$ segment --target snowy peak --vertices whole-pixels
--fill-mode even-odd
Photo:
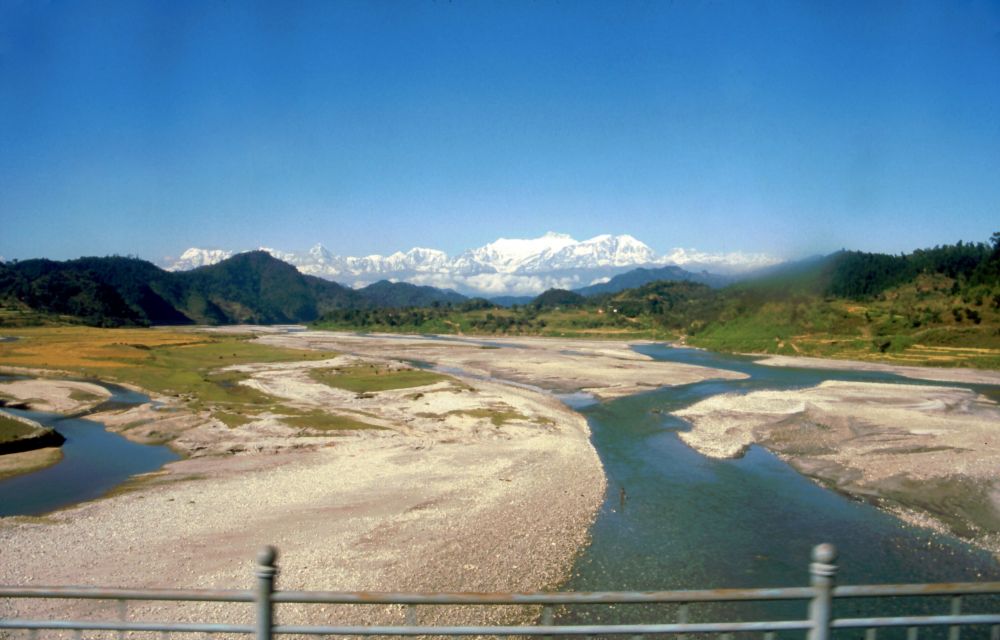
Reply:
[[[482,247],[467,252],[459,259],[466,258],[471,262],[491,268],[501,273],[513,273],[528,268],[568,247],[580,244],[569,235],[549,232],[542,237],[530,239],[515,239],[501,238]]]
[[[333,261],[334,257],[321,243],[316,243],[308,252],[309,257],[314,261],[323,264],[327,264]]]
[[[777,263],[777,259],[767,255],[742,253],[712,254],[680,247],[660,256],[644,243],[630,235],[599,235],[581,242],[566,234],[550,232],[538,238],[501,238],[453,258],[440,250],[418,247],[384,256],[379,254],[357,257],[334,255],[319,243],[303,253],[287,252],[264,247],[259,249],[297,267],[301,272],[359,287],[384,279],[453,289],[472,295],[530,295],[554,287],[570,289],[605,280],[620,273],[640,266],[655,267],[671,264],[691,269],[704,269],[731,274]],[[216,263],[232,256],[234,252],[225,250],[190,248],[167,266],[168,270],[185,270]]]
[[[642,242],[629,235],[612,236],[608,235],[600,235],[585,241],[566,247],[553,256],[551,263],[557,268],[572,268],[585,265],[590,268],[636,266],[656,263],[657,259],[655,252]]]
[[[530,239],[511,239],[503,238],[460,256],[459,261],[466,265],[475,264],[502,273],[539,273],[555,270],[604,267],[635,266],[654,263],[656,259],[655,252],[645,244],[628,235],[613,236],[605,234],[583,241],[577,241],[568,235],[550,232],[541,237]]]
[[[170,271],[182,271],[215,264],[231,257],[235,253],[232,251],[217,249],[211,249],[189,248],[181,254],[180,258],[165,268]]]

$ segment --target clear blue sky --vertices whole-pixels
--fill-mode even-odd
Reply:
[[[132,254],[155,260],[193,246],[239,249],[260,245],[302,250],[319,241],[338,254],[355,255],[427,245],[454,253],[502,237],[528,237],[554,229],[582,239],[601,233],[631,233],[661,252],[672,247],[799,254],[844,247],[895,252],[959,240],[985,240],[1000,227],[1000,2],[936,2],[583,1],[499,0],[328,2],[0,1],[0,256],[13,258]]]

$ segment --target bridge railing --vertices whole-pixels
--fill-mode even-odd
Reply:
[[[75,631],[78,639],[84,631],[118,632],[118,638],[129,632],[228,634],[254,635],[257,640],[272,640],[275,634],[354,636],[641,636],[656,634],[760,634],[766,640],[781,632],[799,631],[810,640],[828,640],[835,629],[864,630],[864,640],[875,640],[879,629],[905,628],[907,640],[917,640],[920,628],[946,628],[948,640],[960,640],[963,628],[975,630],[978,637],[1000,640],[1000,598],[990,598],[986,612],[962,613],[963,596],[1000,596],[1000,582],[834,586],[836,551],[830,544],[816,546],[810,566],[811,584],[806,587],[624,592],[452,593],[339,592],[331,591],[287,591],[275,589],[276,549],[267,546],[258,554],[254,590],[117,589],[90,587],[46,587],[0,586],[0,602],[7,599],[111,600],[119,603],[119,620],[80,620],[0,618],[0,630],[27,630],[33,640],[40,630]],[[127,601],[247,603],[256,608],[252,623],[240,624],[133,621],[127,619]],[[328,604],[353,605],[400,605],[406,608],[405,624],[356,625],[352,624],[276,624],[274,614],[276,606],[293,603],[303,605]],[[416,608],[435,605],[464,606],[531,606],[542,610],[535,624],[495,625],[421,625],[416,622]],[[676,606],[675,620],[667,622],[600,624],[555,623],[554,608],[580,605],[650,604],[671,603]],[[797,601],[808,603],[808,617],[788,620],[689,621],[688,608],[691,603]],[[893,599],[922,596],[950,598],[949,610],[936,615],[868,617],[835,617],[832,610],[835,599]]]

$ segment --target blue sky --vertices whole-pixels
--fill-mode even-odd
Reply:
[[[155,261],[191,247],[304,249],[320,241],[337,254],[356,255],[427,246],[454,253],[502,237],[531,237],[554,229],[581,239],[602,233],[630,233],[662,252],[673,247],[795,255],[846,248],[895,252],[960,240],[985,240],[1000,227],[1000,2],[531,1],[207,2],[112,0],[65,2],[0,2],[0,255],[10,258],[135,254]]]

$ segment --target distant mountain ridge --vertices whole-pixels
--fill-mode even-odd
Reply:
[[[0,265],[0,304],[10,307],[22,305],[41,313],[74,317],[88,324],[104,326],[255,323],[268,324],[308,322],[333,309],[423,306],[465,300],[460,294],[402,283],[380,282],[357,291],[327,280],[303,274],[293,266],[281,261],[263,250],[236,254],[218,263],[182,272],[169,272],[143,260],[122,257],[84,258],[62,262],[40,259]]]
[[[500,310],[491,302],[423,286],[382,281],[357,290],[303,273],[262,250],[238,254],[218,263],[183,272],[169,272],[134,257],[83,258],[63,262],[41,259],[0,263],[0,326],[63,320],[101,326],[164,324],[298,323],[317,320],[339,329],[500,332],[507,333],[630,331],[637,327],[683,335],[695,345],[718,349],[822,355],[847,349],[862,356],[867,343],[880,354],[918,348],[938,359],[943,348],[959,360],[1000,367],[1000,232],[987,243],[960,243],[894,255],[847,251],[786,264],[715,290],[677,267],[633,270],[603,284],[610,290],[640,282],[646,283],[618,291],[581,292],[555,288],[512,309]]]
[[[357,288],[385,279],[452,290],[468,295],[493,297],[535,295],[549,288],[576,289],[599,283],[636,267],[654,268],[671,265],[697,271],[708,269],[725,274],[739,273],[778,263],[778,259],[762,254],[710,254],[688,249],[675,249],[661,256],[644,243],[629,235],[600,235],[580,242],[565,234],[550,232],[538,238],[520,239],[503,238],[452,257],[439,250],[419,247],[385,256],[342,257],[332,254],[319,243],[305,253],[288,252],[270,248],[259,249],[298,268],[302,273],[336,281]],[[228,250],[189,248],[177,259],[164,266],[171,271],[182,271],[219,262],[236,254]]]

